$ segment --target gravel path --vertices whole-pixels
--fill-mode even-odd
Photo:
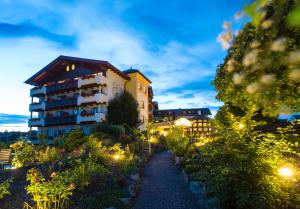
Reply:
[[[189,190],[187,185],[184,181],[184,178],[181,171],[175,166],[172,160],[172,156],[170,152],[164,151],[153,156],[151,160],[145,169],[145,177],[139,195],[136,200],[135,205],[132,209],[195,209],[200,208],[196,206],[193,194]]]

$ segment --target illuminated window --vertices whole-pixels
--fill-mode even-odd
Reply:
[[[72,64],[72,70],[75,70],[75,64]]]
[[[68,72],[70,69],[69,65],[66,66],[66,71]]]

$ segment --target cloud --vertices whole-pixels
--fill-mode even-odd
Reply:
[[[29,23],[12,24],[10,23],[0,22],[0,37],[9,38],[17,38],[32,37],[36,37],[40,38],[63,45],[65,47],[75,47],[77,42],[76,43],[77,39],[76,36],[72,35],[64,35],[50,32],[36,25]]]
[[[15,124],[22,124],[27,123],[29,116],[23,115],[14,114],[10,114],[0,113],[0,125]]]

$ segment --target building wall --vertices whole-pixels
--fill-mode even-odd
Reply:
[[[121,94],[124,92],[125,84],[126,80],[117,74],[112,71],[113,70],[108,69],[107,74],[107,79],[108,77],[107,84],[107,91],[108,101],[112,100],[116,96]]]
[[[143,123],[140,127],[141,129],[145,129],[146,123],[147,125],[149,118],[148,111],[149,103],[148,105],[149,100],[148,95],[148,88],[150,84],[142,75],[136,72],[137,73],[131,73],[127,75],[132,79],[130,81],[126,83],[126,90],[130,93],[131,93],[138,103],[139,107],[139,111],[140,119]]]

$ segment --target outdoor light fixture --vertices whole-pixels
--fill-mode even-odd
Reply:
[[[119,160],[120,159],[120,155],[116,154],[112,157],[116,160]]]
[[[293,176],[293,172],[292,169],[291,169],[287,167],[283,167],[278,169],[278,173],[282,176],[286,177],[290,177]]]
[[[238,129],[242,129],[246,126],[242,123],[239,123],[238,127],[240,128]]]
[[[175,121],[175,126],[179,126],[188,127],[192,125],[191,121],[187,120],[189,119],[184,118],[180,118]]]

